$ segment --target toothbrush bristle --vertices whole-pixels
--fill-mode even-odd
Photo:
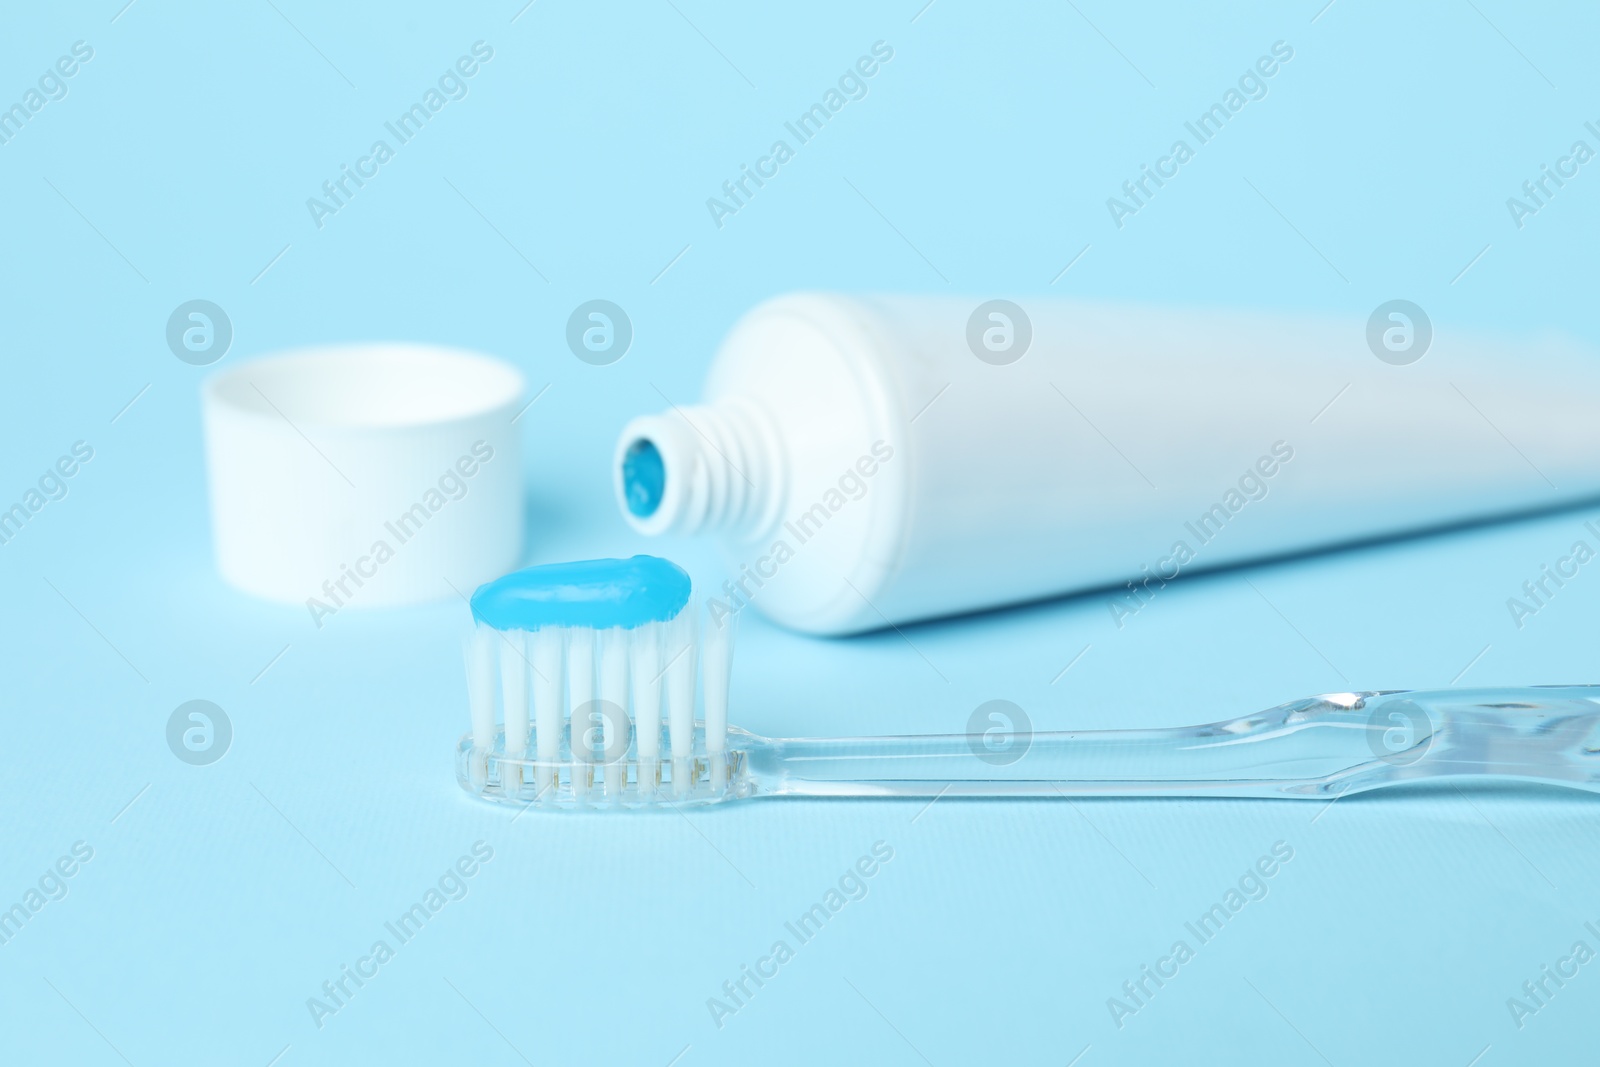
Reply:
[[[694,706],[697,660],[696,617],[692,611],[685,611],[668,624],[667,645],[666,685],[669,739],[672,759],[672,778],[675,794],[684,795],[687,762],[692,752],[694,729]]]
[[[604,774],[606,796],[614,796],[621,792],[624,768],[622,762],[629,746],[629,676],[631,631],[621,628],[612,628],[599,633],[599,693],[594,716]]]
[[[502,634],[503,641],[500,651],[501,702],[504,727],[504,749],[506,756],[512,759],[520,759],[525,755],[529,732],[529,717],[528,664],[526,652],[526,634],[520,630]],[[520,766],[507,765],[506,773],[518,780],[506,782],[507,788],[520,788]]]
[[[707,748],[712,758],[711,769],[714,787],[723,784],[726,772],[724,756],[727,740],[729,688],[737,613],[719,618],[714,617],[705,632],[705,651],[703,671],[705,737]]]
[[[632,627],[544,626],[534,630],[499,630],[479,623],[466,649],[472,728],[457,757],[463,785],[486,799],[561,807],[703,802],[736,796],[740,755],[729,752],[727,712],[734,620],[726,618],[702,627],[697,612],[688,605],[673,618]],[[703,701],[704,725],[696,722],[697,696]],[[668,750],[663,753],[663,717]]]
[[[650,623],[636,631],[632,638],[632,706],[636,745],[639,758],[652,764],[660,758],[662,687],[662,657],[663,623]]]
[[[528,634],[534,677],[534,724],[536,763],[535,770],[535,785],[538,795],[549,792],[554,782],[554,764],[559,760],[561,727],[565,686],[565,648],[563,630],[556,628],[545,628]]]

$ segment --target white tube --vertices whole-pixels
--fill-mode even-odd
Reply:
[[[1600,360],[1563,340],[1473,340],[1436,325],[1423,359],[1402,366],[1376,354],[1361,321],[1116,307],[1057,300],[1022,301],[1022,313],[983,311],[978,300],[799,294],[764,303],[738,323],[712,363],[702,403],[633,420],[618,440],[616,488],[625,518],[642,532],[717,534],[731,575],[711,604],[713,618],[749,603],[794,629],[831,635],[1122,583],[1133,604],[1178,573],[1387,534],[1573,502],[1600,492]]]

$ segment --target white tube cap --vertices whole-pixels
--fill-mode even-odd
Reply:
[[[407,344],[365,344],[302,350],[233,366],[205,381],[202,402],[216,560],[223,578],[244,591],[275,601],[308,605],[321,626],[320,603],[330,614],[344,608],[404,604],[453,596],[512,568],[520,554],[523,537],[522,477],[517,432],[513,423],[525,385],[519,370],[501,361],[465,352]]]

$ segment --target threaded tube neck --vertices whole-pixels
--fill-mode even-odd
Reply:
[[[724,400],[710,404],[678,407],[669,412],[637,418],[626,426],[617,446],[614,465],[616,493],[625,518],[636,529],[645,534],[719,532],[756,534],[768,523],[779,499],[777,445],[767,418],[746,401]]]

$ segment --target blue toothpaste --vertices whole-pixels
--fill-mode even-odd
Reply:
[[[630,559],[603,559],[545,565],[514,572],[479,587],[470,600],[474,620],[498,630],[535,630],[550,626],[630,629],[675,618],[687,604],[692,590],[689,575],[669,560],[638,554]]]

